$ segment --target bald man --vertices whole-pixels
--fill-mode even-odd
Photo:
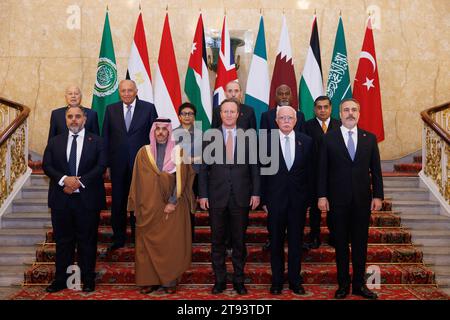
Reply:
[[[51,114],[49,134],[48,135],[48,140],[57,135],[68,132],[66,121],[66,112],[69,107],[81,107],[87,117],[85,125],[86,130],[99,136],[99,129],[97,112],[91,109],[81,106],[82,94],[80,88],[74,85],[69,85],[65,91],[65,95],[66,105],[57,109],[53,110]]]
[[[133,80],[122,80],[119,84],[119,93],[121,101],[107,106],[103,126],[103,135],[108,162],[108,175],[110,176],[112,184],[112,203],[111,214],[113,233],[113,243],[110,250],[115,250],[124,246],[126,241],[127,211],[127,203],[135,158],[138,151],[141,147],[150,143],[149,139],[150,129],[154,121],[158,117],[154,104],[137,99],[138,88]],[[134,242],[134,236],[135,224],[134,213],[130,213],[131,237],[131,241]]]

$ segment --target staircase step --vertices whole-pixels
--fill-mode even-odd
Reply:
[[[33,246],[37,243],[45,241],[45,229],[39,228],[29,229],[17,228],[19,229],[9,228],[0,229],[0,243],[4,246]]]
[[[370,228],[369,233],[369,243],[410,243],[411,239],[411,235],[409,231],[402,228]],[[247,230],[247,243],[264,243],[267,238],[267,229],[264,227],[249,227]],[[199,243],[211,243],[211,234],[210,227],[197,227],[195,230],[195,238],[194,242]],[[112,241],[112,228],[108,227],[99,227],[98,234],[98,242],[109,243]],[[327,228],[321,227],[321,240],[323,243],[327,242],[329,233]],[[49,230],[46,236],[47,242],[54,242],[53,235],[53,231]],[[305,239],[309,239],[309,228],[305,228]],[[127,234],[128,240],[130,240],[131,232],[128,227]]]
[[[41,186],[48,186],[49,184],[50,179],[45,175],[43,174],[32,174],[30,177],[30,179],[31,185],[36,186],[40,185]]]
[[[0,246],[0,265],[14,265],[26,263],[30,263],[34,261],[36,257],[36,246],[23,247],[25,246]]]
[[[32,185],[30,186],[24,186],[22,189],[22,198],[33,199],[39,198],[43,198],[47,199],[48,193],[48,186],[46,185]]]
[[[392,203],[392,209],[396,211],[400,211],[403,213],[439,213],[440,209],[439,203],[435,201],[415,200],[393,200]]]
[[[384,188],[385,197],[386,196],[390,197],[396,201],[399,200],[429,200],[430,195],[428,189],[422,188],[413,188],[397,187],[393,187],[391,188]]]
[[[381,274],[381,284],[431,284],[435,283],[433,272],[422,264],[378,264]],[[98,283],[118,284],[135,284],[135,272],[134,263],[105,263],[101,262],[96,264],[97,280]],[[336,268],[335,264],[312,264],[304,263],[302,266],[302,274],[305,284],[336,284]],[[214,275],[211,267],[211,263],[195,263],[182,275],[180,284],[209,284],[214,283]],[[245,267],[246,281],[247,284],[271,284],[271,269],[267,264],[251,263],[247,263]],[[25,280],[27,284],[41,284],[48,283],[53,280],[55,270],[54,265],[46,264],[36,264],[29,269],[25,274]],[[232,272],[232,267],[231,263],[227,263],[227,268],[228,272]]]
[[[22,283],[24,280],[24,274],[27,268],[23,265],[0,265],[0,287],[10,286],[15,284]]]
[[[431,229],[435,230],[437,229],[450,230],[450,218],[442,215],[436,214],[401,214],[400,216],[403,224],[409,228],[418,229]]]
[[[450,230],[434,230],[415,230],[412,236],[414,243],[421,244],[425,246],[450,246]]]
[[[420,183],[419,177],[391,177],[383,176],[383,183],[385,188],[401,187],[408,188],[419,187]]]
[[[425,246],[421,248],[423,253],[425,263],[427,263],[437,265],[450,265],[450,246]]]
[[[50,213],[46,212],[12,212],[14,213],[9,213],[5,215],[2,219],[2,228],[43,228],[51,224],[51,217]]]
[[[40,199],[17,199],[13,201],[13,212],[50,212],[48,206],[47,202],[47,198],[44,198]]]
[[[394,170],[400,172],[419,172],[422,168],[422,164],[420,163],[404,163],[402,164],[395,164],[394,166]]]
[[[368,247],[367,259],[368,263],[418,263],[422,262],[422,255],[421,250],[411,245],[407,246],[383,245],[377,245]],[[97,261],[102,262],[135,262],[135,250],[133,246],[127,246],[111,252],[107,244],[99,244],[97,250]],[[302,261],[312,263],[328,263],[335,262],[335,252],[334,248],[323,244],[320,248],[302,252]],[[270,263],[270,250],[264,250],[262,244],[252,244],[247,246],[247,262]],[[192,262],[207,262],[211,261],[211,246],[208,244],[194,244],[192,251]],[[36,262],[55,262],[55,244],[47,244],[37,249]],[[285,261],[287,261],[287,246],[285,249]],[[231,261],[229,257],[227,260]]]

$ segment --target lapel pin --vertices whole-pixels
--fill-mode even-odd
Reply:
[[[299,146],[302,145],[301,141],[297,141],[297,142]]]
[[[92,141],[92,137],[88,137],[88,141]]]
[[[364,132],[363,136],[366,137],[366,134]]]

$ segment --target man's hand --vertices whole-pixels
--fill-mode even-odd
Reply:
[[[318,208],[322,211],[329,211],[329,203],[326,197],[322,197],[318,199]]]
[[[266,205],[263,205],[262,208],[267,214],[268,212],[268,210]]]
[[[69,195],[70,195],[72,194],[74,190],[69,187],[64,187],[63,192]]]
[[[250,204],[249,205],[251,206],[252,210],[255,210],[258,206],[260,203],[260,197],[258,196],[251,196]]]
[[[200,197],[199,202],[201,209],[206,210],[210,209],[209,208],[209,203],[208,198],[201,198]]]
[[[164,209],[164,213],[169,214],[175,211],[176,205],[169,203],[167,204],[166,205]]]
[[[373,198],[371,204],[371,211],[379,211],[382,207],[382,200],[379,198]]]
[[[64,187],[68,187],[69,188],[73,191],[77,190],[81,185],[77,177],[75,176],[69,176],[65,178],[63,182],[64,183]]]

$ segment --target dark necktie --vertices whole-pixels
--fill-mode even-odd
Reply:
[[[353,162],[355,155],[355,146],[354,141],[352,137],[353,132],[351,131],[349,131],[348,134],[349,135],[348,144],[347,146],[349,154]]]
[[[76,138],[77,140],[78,135],[74,135],[72,136],[73,138],[70,152],[69,159],[69,163],[68,161],[69,166],[69,170],[70,176],[76,176],[76,169],[77,149],[77,143]]]
[[[125,121],[126,127],[127,132],[128,132],[131,124],[132,119],[131,108],[132,106],[131,105],[127,105],[127,109],[128,109],[126,113]]]

